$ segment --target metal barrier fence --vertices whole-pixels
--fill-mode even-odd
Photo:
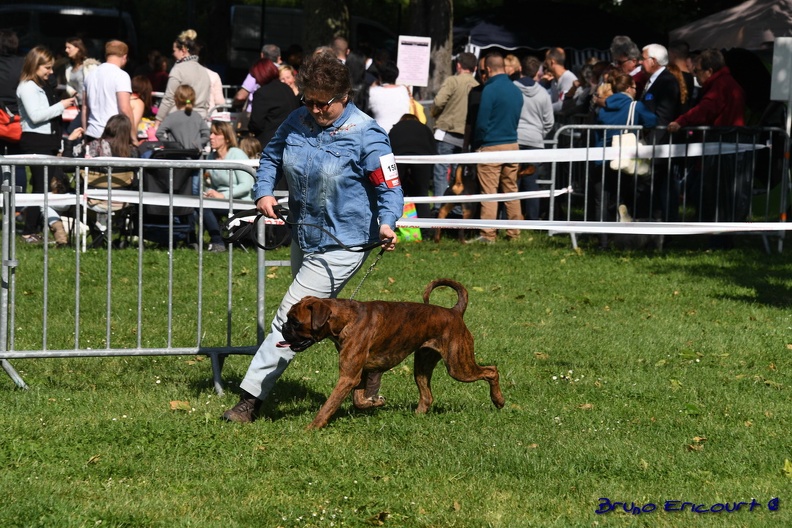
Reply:
[[[244,294],[249,288],[235,286],[234,248],[229,246],[225,278],[214,278],[212,288],[226,292],[223,302],[213,302],[209,307],[204,293],[210,273],[206,273],[203,244],[198,244],[196,252],[175,252],[178,215],[174,213],[177,208],[193,207],[199,211],[210,208],[232,211],[254,207],[251,201],[231,200],[225,201],[174,193],[174,179],[188,173],[210,169],[233,169],[255,174],[249,163],[197,160],[113,159],[111,167],[106,159],[77,159],[30,156],[1,158],[3,206],[2,237],[2,286],[0,290],[0,360],[5,371],[19,387],[26,387],[24,381],[8,360],[16,358],[45,358],[178,355],[199,354],[211,357],[215,391],[222,393],[221,371],[224,357],[229,354],[253,354],[264,335],[265,259],[264,250],[257,250],[257,265],[255,298]],[[95,201],[106,204],[123,203],[129,206],[115,211],[109,208],[106,235],[108,242],[115,238],[113,229],[124,228],[112,220],[118,217],[134,226],[129,233],[130,247],[138,246],[135,270],[123,270],[133,276],[118,277],[119,269],[114,256],[119,250],[109,242],[101,259],[91,258],[85,267],[83,261],[96,253],[54,251],[49,248],[47,228],[39,260],[26,255],[26,269],[20,269],[14,215],[17,204],[41,205],[45,211],[51,208],[68,209],[75,226],[80,226],[83,213]],[[47,194],[33,196],[15,192],[12,168],[17,165],[44,166],[46,182],[52,167],[74,170],[77,193],[61,195]],[[135,190],[86,188],[81,177],[92,169],[107,169],[108,183],[117,173],[134,170],[140,183],[146,182],[146,171],[161,169],[167,170],[167,194],[152,193],[142,184]],[[144,252],[147,225],[144,204],[167,208],[166,224],[157,226],[167,252],[156,252],[166,257],[151,263]],[[225,315],[225,343],[206,346],[204,326],[207,311]],[[245,335],[245,345],[236,344],[240,333],[235,327],[234,313],[247,311],[252,301],[256,307],[256,335]],[[16,316],[19,303],[29,301],[40,306],[40,320],[18,322]],[[122,287],[135,291],[135,308],[114,305],[114,296]],[[27,350],[17,350],[17,331],[41,337],[40,349],[29,345]],[[148,271],[153,266],[167,265],[167,281],[152,283]],[[56,288],[62,295],[72,294],[68,305],[51,306]],[[19,273],[27,273],[25,284],[35,293],[19,292]],[[73,330],[73,347],[65,346],[63,333],[69,325]],[[203,233],[203,214],[198,214],[199,233]],[[194,295],[185,297],[183,288],[194,288]],[[56,325],[61,335],[51,338],[50,333]],[[149,336],[164,334],[166,338],[157,342]],[[62,347],[50,348],[50,340],[57,341]],[[259,236],[263,235],[264,223],[259,225]],[[97,266],[105,277],[95,275]],[[250,317],[246,315],[244,325],[249,326]]]
[[[256,248],[256,289],[238,284],[233,245],[225,256],[226,268],[207,270],[202,243],[195,252],[174,252],[179,208],[234,210],[252,208],[251,201],[215,200],[174,192],[177,171],[200,171],[212,168],[242,170],[254,175],[252,165],[241,162],[190,160],[111,159],[80,159],[2,156],[2,263],[0,293],[0,363],[19,388],[27,385],[8,360],[27,358],[104,357],[117,356],[206,355],[211,358],[214,388],[222,394],[222,365],[227,354],[253,354],[265,333],[266,267],[288,263],[266,261],[264,250]],[[549,190],[508,195],[443,197],[444,202],[546,198],[549,219],[540,221],[401,219],[398,226],[481,229],[486,227],[527,229],[569,233],[576,245],[575,233],[668,234],[751,232],[764,234],[777,232],[781,251],[788,205],[789,181],[788,166],[789,136],[781,129],[690,129],[698,141],[639,146],[629,153],[626,149],[596,147],[595,134],[631,127],[578,125],[559,128],[551,149],[437,156],[398,156],[397,163],[434,163],[473,164],[485,162],[550,163],[550,179],[543,182]],[[105,253],[57,252],[44,243],[39,261],[27,251],[23,268],[16,251],[15,207],[27,204],[71,209],[75,234],[79,232],[82,216],[92,200],[106,203],[123,202],[131,213],[109,212],[134,226],[125,233],[128,246],[137,249],[135,268],[122,277],[113,255],[119,250],[110,242]],[[64,195],[47,194],[34,196],[15,192],[12,169],[17,165],[74,168],[77,193]],[[136,190],[87,188],[82,179],[87,170],[109,168],[106,181],[112,182],[113,173],[134,170],[141,185]],[[167,209],[163,252],[145,252],[146,204]],[[640,176],[609,169],[609,161],[626,157],[648,159],[649,172]],[[147,170],[167,170],[167,193],[149,192],[145,185]],[[624,203],[636,219],[657,212],[660,222],[615,222],[614,206]],[[40,325],[18,324],[16,316],[19,303],[33,304],[40,312]],[[123,287],[133,289],[136,302],[134,307],[118,306],[113,300]],[[41,346],[18,345],[16,330],[41,337]],[[147,271],[153,266],[167,266],[167,280],[158,282]],[[68,305],[51,306],[52,289],[69,298]],[[213,325],[209,339],[206,335],[206,317],[221,317],[223,325]],[[256,305],[255,337],[249,330],[250,305]],[[107,221],[107,240],[115,238],[113,229],[125,227]],[[20,296],[19,273],[26,279]],[[199,234],[203,232],[202,214],[198,215]],[[415,197],[414,201],[436,201],[430,197]],[[99,268],[104,277],[90,274]],[[264,223],[257,234],[263,238]]]
[[[647,131],[639,127],[592,125],[570,125],[559,128],[554,139],[554,150],[563,151],[564,147],[584,150],[592,154],[587,159],[552,164],[551,189],[571,187],[574,191],[559,199],[550,199],[549,218],[588,222],[619,222],[618,205],[626,206],[632,217],[646,222],[731,224],[765,222],[785,222],[790,187],[788,162],[789,136],[783,129],[769,127],[739,128],[694,127],[683,129],[677,136],[670,136],[661,128]],[[624,131],[651,137],[644,145],[602,149],[603,136],[609,132],[618,135]],[[785,230],[778,230],[778,250],[781,252]],[[644,173],[632,169],[639,165]],[[768,250],[766,232],[762,232]],[[718,232],[715,224],[711,232]]]
[[[576,234],[667,235],[687,235],[725,233],[754,233],[762,235],[766,250],[770,253],[769,236],[777,236],[779,253],[783,247],[790,188],[788,159],[790,142],[787,132],[777,128],[741,128],[719,129],[704,127],[684,129],[681,135],[688,138],[686,143],[652,141],[647,145],[627,147],[599,146],[595,136],[609,131],[641,133],[641,126],[569,125],[560,127],[546,149],[426,156],[397,156],[397,162],[413,164],[430,163],[468,164],[495,163],[545,164],[550,166],[550,180],[538,181],[549,189],[538,193],[513,193],[506,195],[443,198],[444,202],[548,198],[546,220],[528,221],[446,219],[440,222],[434,219],[401,219],[409,227],[481,229],[485,228],[543,230],[552,234],[565,233],[571,236],[573,246],[577,247]],[[633,158],[645,160],[649,171],[640,177],[609,169],[610,160]],[[617,221],[616,206],[626,204],[636,221],[628,223]],[[419,198],[415,202],[435,200]]]

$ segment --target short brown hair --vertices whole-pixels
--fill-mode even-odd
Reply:
[[[614,92],[617,93],[625,92],[629,88],[635,86],[635,83],[632,77],[628,74],[621,72],[614,75],[611,81],[612,87]]]
[[[113,56],[117,56],[122,57],[128,54],[129,47],[123,42],[119,40],[110,40],[105,45],[105,57]]]
[[[334,56],[321,53],[311,55],[303,64],[298,73],[297,84],[302,92],[311,91],[332,93],[336,97],[347,96],[351,93],[351,83],[348,68]]]

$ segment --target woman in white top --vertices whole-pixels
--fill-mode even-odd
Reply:
[[[411,105],[409,87],[395,84],[399,74],[398,68],[392,60],[378,66],[379,78],[379,84],[372,86],[369,90],[369,106],[372,116],[387,134],[393,126],[404,114],[409,113]]]
[[[70,62],[69,66],[65,69],[66,87],[66,91],[69,96],[75,97],[76,105],[78,109],[82,106],[83,93],[84,89],[84,83],[86,76],[100,64],[96,59],[87,58],[87,51],[84,43],[82,39],[78,37],[72,37],[66,40],[65,48],[65,52]],[[82,121],[79,110],[68,127],[66,132],[71,132],[79,126]]]
[[[16,93],[22,128],[22,134],[20,142],[20,149],[23,154],[57,155],[60,149],[62,134],[62,123],[61,117],[65,108],[74,105],[76,99],[72,97],[59,101],[55,99],[53,87],[47,82],[53,70],[54,59],[52,53],[44,47],[38,46],[30,50],[26,56]],[[26,207],[24,215],[23,241],[30,243],[41,243],[41,211],[39,207]],[[45,182],[45,166],[30,166],[32,193],[46,193],[50,188]],[[49,167],[47,173],[50,179],[62,177],[62,170],[58,167]]]

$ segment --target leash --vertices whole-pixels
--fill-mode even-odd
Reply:
[[[256,246],[264,250],[272,250],[280,246],[286,239],[288,235],[282,239],[280,243],[270,247],[261,244],[256,236],[258,223],[264,216],[256,209],[247,209],[231,216],[222,224],[223,240],[228,243],[235,243],[252,234],[252,238]],[[349,247],[328,231],[319,225],[302,222],[292,222],[284,215],[282,206],[278,205],[273,208],[276,215],[290,228],[301,225],[318,229],[327,235],[345,250],[353,252],[367,252],[378,247],[381,248],[374,261],[366,272],[358,285],[349,298],[353,299],[376,266],[381,259],[385,251],[385,245],[391,242],[391,238],[370,243],[360,247]],[[255,216],[254,222],[240,222],[236,230],[231,227],[234,222],[251,216]]]

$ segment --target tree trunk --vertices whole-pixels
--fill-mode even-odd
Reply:
[[[453,20],[453,0],[410,0],[408,19],[408,34],[412,36],[427,36],[431,38],[431,57],[428,86],[419,90],[418,97],[423,100],[433,99],[445,79],[452,74]]]
[[[305,0],[303,4],[304,14],[303,41],[306,55],[312,53],[316,47],[329,45],[334,37],[341,36],[349,39],[349,22],[350,18],[349,11],[346,1]]]

